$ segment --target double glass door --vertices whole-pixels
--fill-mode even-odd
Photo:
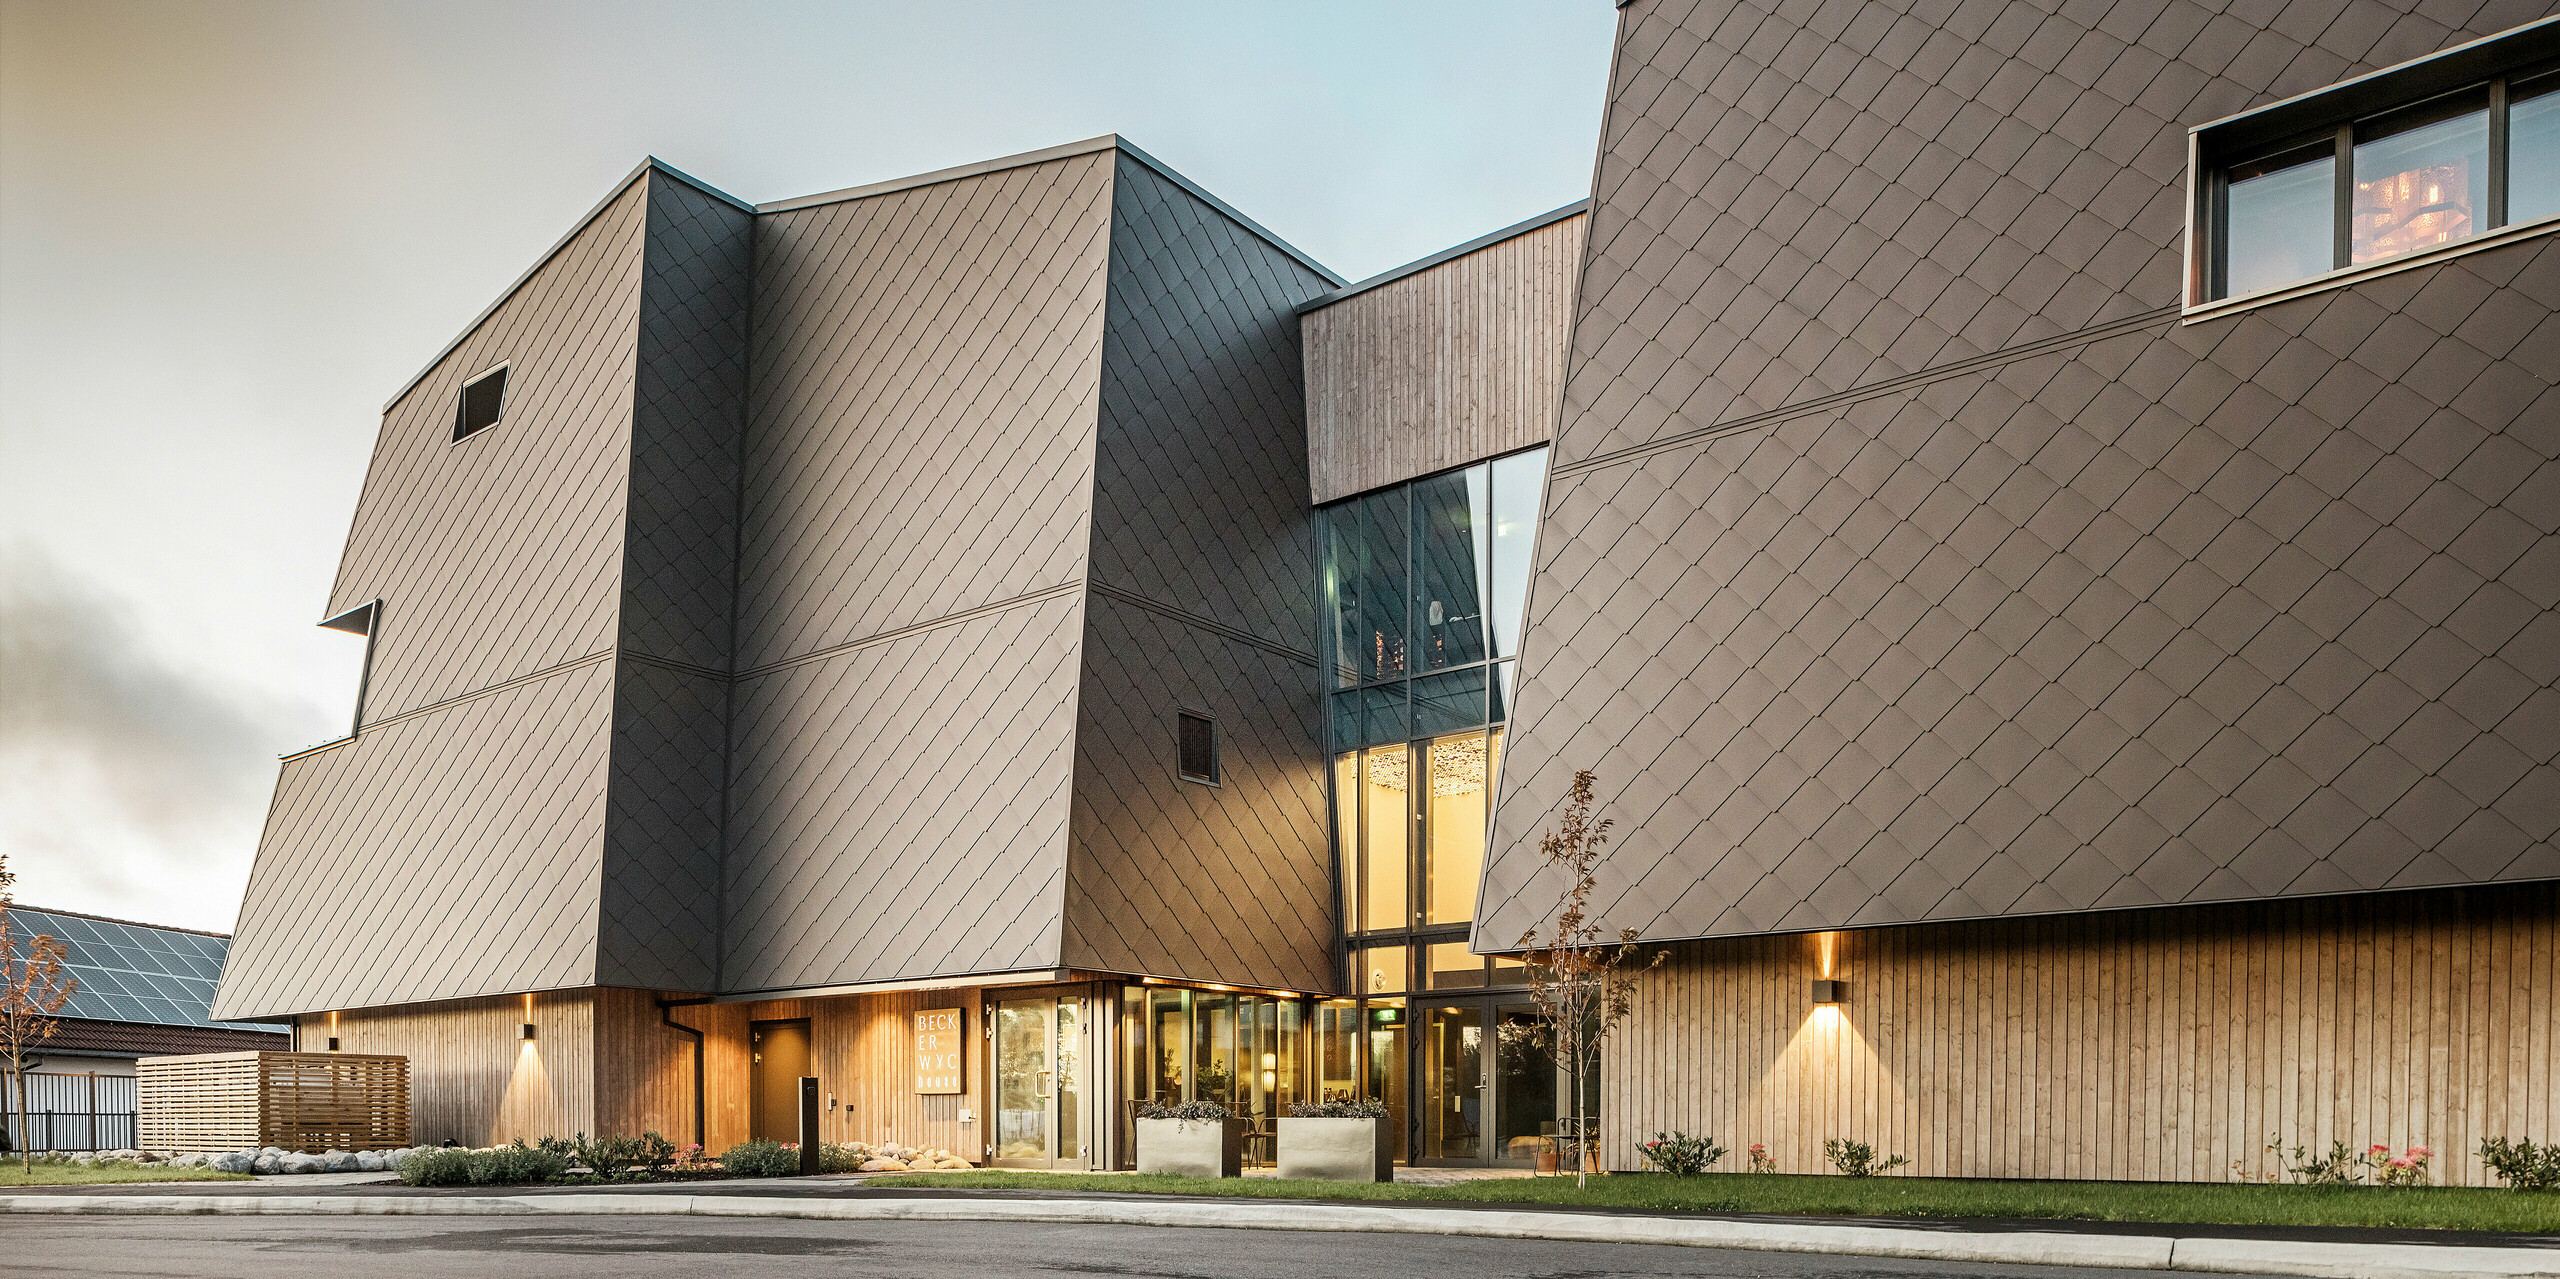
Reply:
[[[1082,995],[1052,995],[994,1001],[987,1017],[992,1045],[995,1124],[992,1163],[1012,1167],[1087,1167],[1089,1115],[1083,1101],[1091,1042],[1090,1022]]]
[[[1556,1146],[1560,1099],[1568,1092],[1553,1054],[1551,1027],[1533,1003],[1503,1001],[1499,997],[1458,1000],[1419,998],[1413,1038],[1412,1160],[1417,1163],[1528,1164]]]

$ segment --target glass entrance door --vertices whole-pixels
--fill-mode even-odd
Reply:
[[[1416,1009],[1411,1061],[1414,1103],[1410,1120],[1412,1163],[1529,1164],[1557,1148],[1560,1072],[1552,1052],[1553,1035],[1536,1005],[1498,997],[1459,1000],[1436,998]]]
[[[1419,1128],[1416,1161],[1482,1161],[1484,1142],[1483,1125],[1487,1062],[1483,1042],[1484,1016],[1481,1007],[1471,1004],[1425,1006],[1417,1051],[1417,1070],[1427,1104],[1418,1114]]]
[[[1020,1167],[1086,1167],[1087,1117],[1082,1103],[1088,1029],[1081,996],[1049,996],[996,1002],[990,1015],[995,1101],[992,1164]]]

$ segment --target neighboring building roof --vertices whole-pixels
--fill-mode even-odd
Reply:
[[[56,1033],[37,1047],[39,1056],[75,1056],[143,1057],[238,1051],[285,1051],[290,1043],[290,1035],[280,1028],[273,1030],[242,1028],[212,1029],[193,1026],[166,1026],[62,1018]]]
[[[59,1015],[64,1018],[215,1029],[235,1029],[209,1019],[209,1006],[230,945],[230,935],[137,923],[59,910],[17,906],[9,911],[22,935],[50,934],[68,947],[67,964],[79,986]]]

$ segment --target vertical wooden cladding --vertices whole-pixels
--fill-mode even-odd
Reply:
[[[979,1125],[961,1125],[958,1114],[984,1091],[980,992],[974,987],[873,995],[713,1004],[673,1009],[676,1021],[705,1031],[706,1146],[714,1153],[749,1138],[750,1022],[806,1018],[810,1021],[812,1068],[835,1105],[821,1111],[821,1134],[827,1142],[885,1142],[948,1149],[974,1162],[982,1156]],[[914,1093],[913,1042],[915,1012],[943,1008],[963,1008],[963,1092],[949,1096]],[[690,1060],[691,1042],[669,1034],[667,1051]],[[670,1084],[690,1089],[690,1073],[668,1073]],[[678,1099],[689,1124],[690,1094]]]
[[[1308,312],[1302,319],[1312,495],[1317,504],[1548,441],[1553,436],[1588,214],[1576,214]]]
[[[1911,1156],[1913,1175],[2194,1181],[2259,1180],[2278,1169],[2265,1144],[2431,1146],[2440,1183],[2489,1184],[2475,1151],[2484,1136],[2550,1138],[2560,1131],[2560,1045],[2550,991],[2560,988],[2560,885],[2546,884],[1693,942],[1644,978],[1634,1014],[1609,1047],[1604,1073],[1604,1149],[1612,1167],[1635,1167],[1634,1142],[1670,1129],[1709,1133],[1736,1151],[1764,1142],[1786,1172],[1821,1172],[1823,1140],[1846,1136]],[[1810,1004],[1808,983],[1823,976],[1846,980],[1847,998],[1835,1011]]]
[[[344,1053],[400,1055],[409,1061],[412,1140],[430,1144],[450,1140],[474,1146],[599,1130],[596,1106],[598,991],[578,990],[306,1015],[297,1020],[296,1048],[317,1051],[333,1036]],[[520,1026],[533,1023],[536,1037],[523,1041]]]

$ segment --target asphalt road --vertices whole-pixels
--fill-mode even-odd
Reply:
[[[1097,1276],[1143,1279],[1411,1279],[1432,1274],[1484,1279],[1614,1279],[1619,1276],[1845,1277],[1998,1276],[2020,1279],[2126,1279],[2119,1270],[1947,1263],[1687,1248],[1428,1236],[1003,1223],[850,1222],[682,1217],[91,1217],[0,1216],[0,1275],[253,1279],[344,1279],[348,1276],[470,1276],[474,1279],[577,1279],[584,1276],[860,1276],[864,1279]]]

